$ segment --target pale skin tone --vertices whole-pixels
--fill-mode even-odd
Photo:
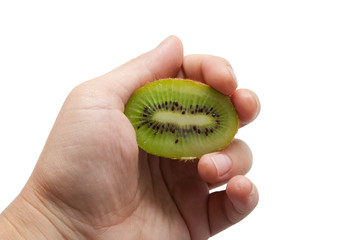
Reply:
[[[145,84],[162,78],[175,77],[188,78],[205,83],[230,96],[239,117],[241,128],[254,120],[259,112],[260,106],[258,99],[254,93],[247,89],[237,90],[237,83],[230,64],[222,58],[205,55],[197,55],[183,56],[183,48],[179,39],[172,36],[163,41],[158,47],[106,74],[77,86],[68,96],[60,112],[33,172],[21,193],[0,216],[0,239],[101,239],[105,240],[120,239],[187,239],[199,240],[206,239],[242,220],[254,209],[258,201],[258,191],[252,182],[244,176],[249,170],[252,164],[252,155],[250,149],[243,141],[234,139],[228,147],[220,152],[207,154],[192,162],[183,162],[157,157],[138,149],[134,129],[123,113],[127,101],[134,91]],[[226,190],[209,194],[209,190],[226,183]]]

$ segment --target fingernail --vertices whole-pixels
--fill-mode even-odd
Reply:
[[[219,176],[222,176],[229,172],[232,166],[232,163],[230,159],[227,155],[223,154],[213,154],[215,155],[211,155],[211,157],[210,157],[214,164],[216,168],[218,177]]]
[[[234,71],[231,66],[227,66],[227,68],[229,72],[235,81],[237,85],[238,82],[236,77]]]
[[[248,89],[242,89],[241,92],[242,97],[244,100],[244,102],[247,102],[247,108],[244,108],[249,112],[254,110],[252,110],[255,106],[255,110],[253,115],[251,115],[245,119],[241,119],[240,117],[240,125],[242,126],[247,124],[252,121],[259,115],[261,107],[260,102],[256,94],[252,91]]]
[[[257,191],[255,186],[253,183],[249,183],[251,184],[251,190],[247,197],[246,198],[238,199],[232,199],[233,204],[234,202],[234,206],[239,212],[243,212],[249,209],[253,209],[257,204],[258,202],[258,198],[256,194]],[[242,186],[238,187],[240,188],[244,187]]]
[[[253,207],[257,205],[258,198],[256,196],[256,188],[254,184],[252,182],[252,188],[250,194],[249,192],[248,201],[249,206]]]
[[[256,109],[256,113],[254,118],[255,118],[259,115],[261,107],[261,105],[258,97],[254,92],[250,91],[251,94],[254,99],[255,99],[257,107]]]
[[[170,36],[168,37],[161,42],[157,47],[162,47],[162,45],[165,45],[169,40],[170,39],[174,37],[175,36]]]
[[[249,195],[250,199],[255,193],[256,189],[254,184],[252,182],[251,184],[252,186],[251,191]]]

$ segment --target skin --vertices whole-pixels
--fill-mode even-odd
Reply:
[[[243,219],[254,209],[258,201],[258,192],[253,183],[244,176],[251,168],[252,156],[250,149],[243,141],[234,139],[230,145],[221,152],[206,154],[196,161],[186,163],[162,158],[148,154],[137,147],[135,131],[123,113],[127,101],[134,91],[145,84],[162,78],[173,77],[189,78],[205,83],[230,96],[238,114],[241,128],[255,119],[260,109],[259,101],[255,94],[249,90],[236,90],[237,84],[235,76],[229,63],[224,59],[218,57],[205,55],[192,55],[184,57],[182,45],[178,38],[171,36],[165,40],[156,48],[104,75],[75,87],[64,103],[33,172],[21,193],[0,215],[0,239],[105,239],[189,239],[197,240],[206,239]],[[226,190],[209,194],[209,190],[223,184],[227,184]]]

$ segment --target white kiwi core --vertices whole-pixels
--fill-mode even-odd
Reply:
[[[153,114],[152,119],[158,122],[166,124],[166,123],[170,123],[175,124],[181,127],[192,126],[194,125],[199,126],[205,126],[210,124],[213,123],[213,122],[209,116],[201,114],[183,114],[180,112],[176,112],[158,111]]]

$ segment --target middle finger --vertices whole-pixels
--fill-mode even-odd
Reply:
[[[211,187],[222,185],[234,176],[239,175],[245,175],[250,169],[252,165],[252,153],[250,149],[246,143],[238,139],[234,139],[226,148],[219,152],[212,153],[206,154],[200,158],[198,165],[198,172],[200,177],[205,181],[209,183]]]

